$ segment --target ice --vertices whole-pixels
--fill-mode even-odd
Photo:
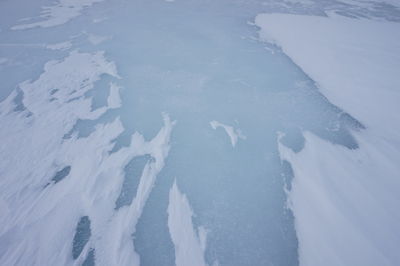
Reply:
[[[74,234],[72,253],[74,259],[77,259],[81,253],[83,249],[88,242],[91,235],[90,222],[90,220],[88,216],[84,216],[82,217],[81,217],[77,225],[75,235]]]
[[[0,265],[208,265],[212,266],[307,265],[331,263],[337,265],[397,264],[398,257],[395,249],[399,239],[396,229],[399,184],[395,176],[398,171],[399,145],[397,124],[398,28],[400,9],[381,1],[346,0],[340,1],[295,0],[227,1],[58,0],[22,1],[0,1],[0,181]]]
[[[57,26],[63,24],[80,15],[82,10],[86,7],[89,7],[95,3],[104,0],[59,0],[59,2],[53,3],[53,5],[43,7],[41,18],[44,20],[36,22],[24,24],[20,24],[12,27],[13,30],[21,30],[33,28],[38,27],[44,27],[44,28]]]

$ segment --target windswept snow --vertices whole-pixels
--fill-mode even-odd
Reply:
[[[400,139],[400,132],[395,125],[400,124],[399,105],[400,94],[398,78],[400,74],[400,28],[398,23],[388,22],[380,22],[362,19],[351,19],[341,16],[327,17],[275,14],[257,15],[256,24],[261,27],[260,36],[264,40],[276,42],[288,56],[312,78],[317,83],[320,90],[329,100],[349,113],[371,130],[385,138]]]
[[[206,230],[202,227],[195,228],[192,222],[193,213],[186,196],[180,192],[175,181],[169,193],[168,218],[168,224],[169,230],[175,249],[175,256],[176,266],[185,266],[189,265],[196,266],[206,266],[204,255],[206,244]]]
[[[21,30],[33,28],[38,27],[42,27],[44,28],[57,26],[63,24],[80,15],[83,9],[92,5],[103,0],[59,0],[59,1],[50,6],[46,6],[42,7],[42,11],[40,17],[43,20],[36,22],[16,25],[10,29],[17,30]]]
[[[66,42],[57,43],[53,44],[50,44],[46,45],[47,50],[48,49],[55,50],[67,50],[71,48],[72,47],[72,43],[70,41],[66,41]]]
[[[279,143],[281,158],[290,162],[293,168],[294,178],[289,197],[295,218],[295,224],[299,242],[300,265],[398,265],[400,258],[396,244],[400,242],[400,234],[398,229],[400,197],[399,161],[400,155],[400,107],[399,103],[400,95],[399,85],[400,67],[400,28],[398,23],[351,19],[339,16],[323,17],[277,14],[264,14],[256,16],[256,24],[261,28],[260,37],[265,40],[273,42],[280,46],[284,52],[315,81],[323,94],[330,100],[360,120],[366,127],[365,131],[353,132],[360,147],[356,151],[328,143],[308,132],[304,133],[306,147],[297,155]]]
[[[247,137],[243,135],[240,129],[235,129],[234,127],[224,124],[221,123],[217,121],[214,120],[210,122],[211,127],[215,130],[219,127],[220,127],[225,130],[226,133],[229,137],[233,148],[236,145],[239,138],[243,140],[247,139],[245,138]]]
[[[120,91],[121,87],[120,87],[114,83],[111,83],[110,86],[110,90],[109,95],[107,100],[109,108],[117,108],[121,107],[122,104],[119,91]]]
[[[399,24],[384,21],[400,21],[400,10],[388,4],[397,0],[320,0],[204,1],[54,0],[24,1],[0,1],[0,77],[3,83],[0,90],[0,265],[84,265],[126,266],[153,265],[201,266],[328,265],[397,265],[400,259],[396,248],[400,240],[397,228],[400,185],[396,174],[400,172],[399,87]],[[248,21],[261,12],[270,14],[257,16],[256,24]],[[272,14],[283,12],[302,15]]]
[[[118,78],[115,64],[106,60],[103,53],[85,53],[73,52],[62,60],[49,62],[45,65],[43,74],[35,81],[27,81],[19,84],[23,95],[21,111],[14,112],[16,91],[0,104],[0,122],[4,127],[0,136],[3,141],[0,152],[0,165],[2,176],[0,183],[0,207],[4,215],[1,221],[0,237],[1,247],[0,265],[72,265],[75,258],[77,263],[81,263],[89,256],[95,256],[98,265],[139,265],[131,237],[135,230],[135,226],[154,183],[157,175],[163,167],[169,148],[169,139],[174,122],[164,113],[164,125],[153,139],[146,141],[142,135],[137,132],[133,134],[129,147],[125,147],[114,153],[110,153],[114,145],[112,141],[124,130],[118,117],[110,123],[97,125],[94,132],[86,138],[79,138],[74,134],[70,139],[63,139],[64,135],[71,130],[78,119],[96,119],[110,109],[118,107],[120,102],[117,86],[112,83],[108,106],[91,111],[91,98],[85,98],[84,94],[93,88],[93,84],[104,74]],[[115,213],[115,203],[122,184],[124,167],[132,158],[148,154],[154,159],[147,164],[142,174],[135,198],[131,205],[120,209]],[[79,252],[72,250],[74,231],[80,217],[89,217],[91,232],[83,247],[79,246]],[[21,164],[25,167],[14,167]]]

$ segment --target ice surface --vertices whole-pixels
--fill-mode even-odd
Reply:
[[[86,7],[89,7],[95,3],[104,0],[59,0],[59,2],[53,3],[53,5],[43,7],[41,18],[43,18],[42,21],[35,22],[31,23],[17,25],[12,27],[13,30],[21,30],[38,27],[50,27],[57,26],[63,24],[80,15],[82,10]]]
[[[398,155],[396,127],[380,118],[379,105],[395,110],[396,89],[386,90],[395,83],[396,69],[383,68],[382,64],[391,61],[397,68],[396,36],[387,37],[400,20],[400,10],[380,1],[316,1],[312,0],[214,1],[69,0],[50,0],[30,1],[0,1],[0,144],[0,265],[200,265],[220,266],[297,265],[303,263],[307,254],[311,264],[332,253],[332,262],[341,263],[338,258],[356,263],[365,261],[390,264],[398,259],[394,252],[397,235],[388,233],[395,230],[398,183],[394,177]],[[252,22],[258,13],[283,13],[341,17],[333,23],[343,20],[341,31],[323,20],[309,26],[317,30],[329,29],[333,36],[325,35],[328,43],[344,32],[351,45],[336,46],[332,54],[346,63],[345,70],[349,71],[351,60],[346,58],[353,54],[365,59],[364,65],[387,79],[378,79],[376,75],[360,75],[358,82],[365,85],[365,92],[373,92],[372,85],[384,88],[363,102],[354,97],[353,78],[342,81],[343,89],[329,88],[287,50],[258,39],[259,28]],[[310,35],[300,20],[297,31],[303,34],[293,41],[312,60],[310,49],[324,59],[324,39],[317,49],[307,42]],[[354,247],[344,249],[336,226],[355,229],[348,234]],[[334,62],[329,63],[335,80],[346,76]],[[365,28],[377,29],[379,38],[364,38]],[[304,175],[313,177],[319,199],[305,181]],[[312,253],[310,241],[322,241],[320,253]],[[322,231],[325,214],[322,207],[329,206],[327,226],[332,231]],[[367,250],[368,256],[349,259],[350,255]],[[316,213],[307,212],[307,205],[316,204]],[[384,173],[379,184],[371,177]],[[386,118],[398,121],[394,114],[388,113]],[[369,45],[360,50],[359,40]],[[344,91],[353,93],[351,97],[343,96]],[[318,63],[323,74],[325,65]],[[370,117],[361,106],[370,110]]]

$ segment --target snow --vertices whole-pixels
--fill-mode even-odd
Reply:
[[[193,213],[186,196],[180,192],[175,181],[169,192],[168,219],[168,224],[169,230],[175,249],[175,256],[176,266],[184,266],[188,265],[197,266],[206,266],[204,256],[206,241],[206,230],[202,227],[200,227],[196,230],[192,222]]]
[[[77,138],[75,133],[68,140],[62,137],[71,130],[78,119],[96,119],[109,110],[120,105],[119,86],[112,83],[108,106],[91,111],[91,99],[83,97],[101,76],[108,75],[115,78],[119,77],[114,63],[106,60],[103,52],[91,53],[82,53],[74,51],[62,60],[49,62],[45,64],[43,73],[35,81],[26,81],[20,84],[23,95],[21,112],[14,112],[16,91],[0,104],[0,122],[4,127],[0,134],[0,138],[4,141],[0,148],[0,165],[2,178],[0,182],[0,208],[5,216],[0,219],[1,250],[0,265],[70,265],[82,263],[92,248],[96,251],[96,262],[100,265],[139,265],[139,260],[134,250],[132,238],[128,237],[135,232],[135,226],[158,174],[163,167],[169,150],[169,139],[174,123],[164,114],[164,125],[153,139],[146,141],[140,133],[134,132],[129,146],[112,153],[113,141],[124,129],[118,117],[109,123],[99,123],[88,138]],[[114,208],[123,180],[123,169],[132,158],[148,154],[154,159],[147,164],[141,177],[136,197],[129,207],[121,208],[115,213]],[[71,250],[75,227],[82,216],[88,216],[91,221],[91,237],[79,256],[73,262]],[[58,182],[52,184],[48,182],[66,165],[71,166],[68,175]],[[21,164],[25,167],[14,167]],[[115,224],[121,226],[109,226]]]
[[[396,222],[400,220],[397,174],[399,170],[398,89],[396,79],[399,73],[398,25],[383,20],[400,21],[400,10],[385,4],[397,0],[326,0],[200,1],[42,0],[25,2],[22,9],[19,1],[0,1],[0,76],[3,83],[0,99],[0,265],[252,265],[298,265],[299,258],[302,265],[397,265],[399,260],[396,250],[399,238]],[[257,17],[263,40],[274,40],[275,45],[257,39],[259,28],[248,20],[261,12],[271,13]],[[270,14],[274,12],[330,16],[318,17]],[[337,14],[364,19],[353,20]]]
[[[357,150],[352,150],[325,142],[314,135],[306,131],[305,136],[306,141],[305,148],[297,154],[280,144],[280,149],[281,158],[290,162],[294,172],[294,178],[289,196],[289,201],[295,216],[295,224],[299,242],[300,265],[396,265],[400,260],[400,256],[397,250],[397,244],[400,239],[400,234],[397,229],[400,216],[398,209],[400,202],[398,194],[400,183],[397,174],[399,167],[392,158],[400,158],[400,152],[383,141],[376,140],[367,134],[360,134],[357,139],[361,148]]]
[[[329,100],[355,117],[366,126],[366,130],[361,132],[353,132],[360,148],[353,150],[326,142],[308,132],[303,132],[306,142],[303,150],[296,154],[279,142],[280,159],[289,161],[293,169],[294,177],[292,188],[288,193],[290,205],[294,213],[296,230],[299,241],[300,265],[397,265],[400,260],[396,247],[400,240],[400,235],[397,229],[400,213],[398,209],[400,202],[400,182],[398,175],[400,168],[398,161],[400,157],[399,104],[400,94],[398,79],[400,72],[400,28],[397,23],[375,21],[360,19],[356,20],[334,15],[328,18],[298,15],[276,14],[261,14],[256,17],[256,24],[261,28],[260,36],[263,40],[275,43],[308,75],[316,82],[320,90]]]
[[[272,40],[282,47],[283,52],[289,56],[311,78],[316,81],[322,93],[332,102],[348,112],[376,134],[392,140],[400,140],[400,133],[397,128],[392,125],[400,124],[400,118],[397,114],[400,110],[398,103],[400,92],[398,88],[398,77],[400,73],[400,48],[398,44],[400,40],[400,28],[398,23],[373,21],[360,19],[357,20],[339,16],[328,18],[311,16],[270,14],[272,15],[257,15],[256,24],[261,28],[260,37],[265,40]]]
[[[117,108],[121,107],[122,103],[119,92],[121,88],[122,87],[120,87],[114,83],[111,83],[110,86],[110,92],[107,101],[109,107],[112,108]]]
[[[58,26],[63,24],[80,15],[83,9],[92,5],[103,0],[59,0],[58,2],[54,3],[54,5],[42,7],[42,14],[40,15],[41,21],[13,26],[11,29],[16,30],[23,30],[38,27],[42,27],[44,28]]]
[[[47,50],[48,49],[55,50],[67,50],[71,48],[72,46],[72,45],[71,41],[67,41],[66,42],[56,43],[54,44],[50,44],[46,45]]]
[[[247,137],[242,134],[240,129],[236,129],[233,127],[229,125],[223,124],[217,121],[214,120],[210,122],[211,127],[215,130],[220,127],[225,130],[226,133],[229,137],[233,148],[236,145],[239,138],[243,140],[247,139],[245,138]]]

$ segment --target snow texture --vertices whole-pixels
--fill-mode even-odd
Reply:
[[[398,265],[400,258],[397,248],[400,238],[398,229],[400,197],[399,160],[400,156],[399,105],[400,94],[398,79],[400,72],[400,28],[397,23],[372,21],[362,19],[356,20],[338,16],[324,17],[278,14],[261,14],[256,17],[256,24],[261,28],[260,36],[263,40],[275,43],[300,67],[317,83],[322,93],[332,102],[360,120],[366,127],[365,131],[354,133],[360,149],[352,150],[325,142],[311,133],[305,132],[305,148],[296,154],[283,145],[279,144],[281,159],[289,161],[293,169],[294,179],[289,195],[289,202],[295,217],[295,226],[299,241],[300,265]]]
[[[3,128],[1,132],[0,161],[1,176],[0,185],[0,240],[1,246],[0,265],[81,265],[86,257],[96,255],[96,265],[139,265],[139,259],[134,250],[132,237],[138,219],[155,181],[157,175],[164,165],[169,149],[169,139],[174,122],[164,113],[164,125],[153,139],[146,141],[140,133],[136,132],[132,135],[130,145],[112,153],[113,141],[124,129],[118,117],[111,122],[97,125],[94,131],[87,138],[78,138],[76,133],[67,139],[63,138],[79,119],[96,119],[104,113],[120,105],[119,88],[112,84],[107,106],[91,111],[91,99],[83,97],[103,75],[107,75],[115,78],[119,77],[114,63],[107,61],[102,52],[92,53],[82,53],[74,51],[61,61],[49,61],[44,67],[44,71],[37,80],[22,82],[19,87],[23,94],[21,111],[15,112],[16,90],[4,101],[0,103],[0,123]],[[139,184],[136,196],[131,205],[115,210],[115,203],[123,182],[124,168],[132,158],[148,154],[154,159],[146,165]],[[91,220],[90,238],[74,261],[72,255],[72,245],[75,228],[79,220],[85,216]],[[58,182],[48,183],[59,172],[64,172],[63,178],[58,178]],[[25,167],[14,167],[21,164]]]
[[[197,266],[206,266],[204,258],[204,254],[206,246],[206,230],[202,227],[200,227],[196,230],[192,222],[193,213],[186,196],[180,192],[175,181],[169,193],[168,218],[168,224],[169,230],[175,249],[175,258],[176,266],[184,266],[188,265]]]
[[[235,129],[234,127],[224,124],[221,123],[217,121],[214,120],[210,122],[211,127],[215,130],[219,127],[223,128],[228,136],[229,136],[232,147],[235,147],[239,138],[243,140],[247,139],[245,138],[247,137],[243,135],[240,129]]]
[[[72,43],[70,41],[65,41],[67,42],[56,43],[54,44],[50,44],[46,45],[46,48],[52,50],[67,50],[71,48],[72,47]]]
[[[103,1],[104,0],[60,0],[51,6],[46,6],[41,9],[43,9],[40,16],[42,19],[41,21],[13,26],[11,29],[16,30],[21,30],[33,28],[38,27],[42,27],[44,28],[57,26],[63,24],[80,15],[84,8],[89,7],[95,3]]]

